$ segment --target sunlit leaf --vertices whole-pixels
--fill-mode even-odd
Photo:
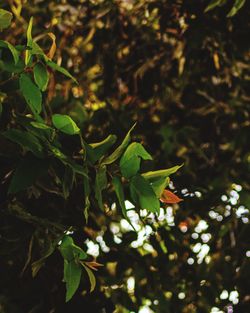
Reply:
[[[80,130],[76,124],[72,119],[71,117],[67,115],[55,114],[52,117],[52,121],[54,126],[60,131],[69,135],[74,135],[79,133],[80,131]]]
[[[86,146],[88,157],[89,155],[89,157],[93,164],[94,163],[102,157],[103,157],[108,150],[116,141],[117,137],[114,135],[110,135],[102,141],[101,142],[93,143],[90,144]]]
[[[183,164],[179,166],[175,166],[171,168],[160,170],[154,171],[150,171],[142,174],[142,176],[146,179],[156,179],[165,178],[169,176],[174,173],[183,166]]]
[[[140,167],[141,158],[145,160],[152,160],[152,158],[140,143],[133,143],[128,146],[128,147],[124,153],[120,161],[120,166],[121,172],[124,177],[129,178],[133,176],[139,171]]]
[[[235,0],[235,2],[232,8],[228,14],[227,17],[232,17],[242,8],[246,1],[247,0]]]
[[[0,9],[0,30],[4,29],[10,26],[12,18],[13,18],[13,14],[10,12],[3,9]]]
[[[205,12],[207,12],[213,9],[218,6],[225,4],[225,0],[212,0],[208,5],[205,10]]]
[[[130,135],[133,129],[135,128],[136,124],[136,122],[131,128],[124,139],[121,145],[109,156],[104,159],[101,163],[105,165],[111,164],[112,163],[116,161],[122,154],[128,145],[131,139]]]
[[[67,77],[72,79],[73,81],[77,83],[77,80],[64,68],[58,65],[52,61],[50,60],[48,60],[47,63],[48,66],[57,71],[61,73]]]
[[[32,54],[33,42],[32,33],[33,21],[33,17],[31,17],[28,25],[26,34],[27,38],[27,46],[31,49],[27,49],[25,55],[25,64],[28,65],[30,61]]]

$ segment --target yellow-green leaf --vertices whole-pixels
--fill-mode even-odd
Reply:
[[[79,134],[80,130],[76,124],[72,119],[71,117],[67,115],[55,114],[52,117],[52,121],[54,126],[59,130],[64,133],[71,135]]]
[[[13,18],[13,14],[10,12],[3,9],[0,9],[0,30],[4,29],[10,26],[12,18]]]

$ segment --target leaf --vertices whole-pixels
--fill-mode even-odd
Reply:
[[[23,73],[20,77],[19,82],[21,92],[23,95],[33,114],[36,115],[40,114],[42,109],[42,95],[40,91],[37,86],[33,83],[31,79],[28,75]]]
[[[65,260],[70,261],[74,259],[74,255],[73,253],[72,246],[74,243],[72,237],[65,235],[62,240],[61,245],[60,243],[59,249],[62,255]]]
[[[11,59],[3,58],[5,59],[0,60],[0,69],[1,69],[10,73],[21,73],[24,69],[25,65],[23,60],[21,59],[19,59],[17,64],[16,65],[12,57]]]
[[[71,236],[65,235],[62,240],[61,245],[60,243],[59,249],[64,259],[68,260],[66,261],[71,261],[74,259],[78,260],[83,260],[87,258],[87,255],[79,246],[75,245],[73,240]]]
[[[19,130],[17,129],[10,129],[3,133],[3,136],[15,143],[19,144],[20,146],[28,151],[30,151],[35,155],[38,157],[42,157],[44,156],[43,149],[39,141],[35,136],[28,132]]]
[[[50,240],[48,243],[48,246],[44,254],[41,258],[36,261],[32,263],[31,267],[32,269],[32,277],[34,278],[37,274],[38,272],[44,264],[46,259],[54,252],[55,248],[55,243],[52,243]]]
[[[235,2],[232,8],[228,14],[227,17],[232,17],[242,8],[246,1],[247,0],[235,0]]]
[[[90,283],[90,292],[91,292],[95,289],[96,283],[96,279],[92,271],[88,266],[83,263],[85,262],[81,262],[82,265],[85,269],[88,275]]]
[[[133,129],[135,128],[136,124],[136,122],[131,128],[124,139],[120,146],[109,156],[104,159],[101,163],[101,164],[106,165],[110,164],[116,161],[122,154],[128,145],[131,139],[130,135]]]
[[[86,145],[86,148],[88,156],[93,164],[102,157],[103,157],[109,148],[116,142],[117,138],[115,135],[109,135],[108,137],[103,140],[103,141]]]
[[[16,169],[12,177],[9,187],[8,192],[9,194],[13,194],[21,191],[26,189],[30,186],[35,183],[38,178],[43,175],[46,174],[48,167],[48,163],[44,160],[38,159],[29,155],[23,159],[21,160]]]
[[[147,180],[140,175],[136,175],[131,179],[130,183],[130,187],[132,190],[132,197],[138,204],[138,201],[141,208],[141,209],[145,209],[148,211],[155,213],[159,213],[160,208],[160,204],[158,199],[151,186]]]
[[[27,38],[27,46],[32,49],[27,49],[25,55],[25,65],[28,65],[30,61],[32,55],[33,43],[32,33],[33,21],[33,17],[31,17],[29,22],[26,34]]]
[[[133,176],[139,171],[140,167],[141,158],[145,160],[152,160],[152,158],[140,143],[133,143],[129,145],[122,157],[120,161],[120,167],[122,175],[126,178],[129,178]]]
[[[66,259],[64,262],[64,280],[66,283],[66,302],[67,302],[72,298],[79,286],[81,278],[82,270],[80,264],[78,264],[73,260],[69,262]]]
[[[46,62],[48,66],[57,71],[61,73],[67,77],[72,79],[73,81],[77,83],[77,80],[64,68],[58,65],[52,61],[50,60],[49,60]]]
[[[90,196],[90,188],[89,179],[88,177],[84,177],[83,180],[84,193],[85,197],[84,196],[85,200],[84,215],[86,220],[86,224],[88,221],[88,213],[90,205],[89,194]]]
[[[95,271],[97,271],[99,267],[105,266],[102,264],[98,263],[94,261],[90,261],[90,262],[85,261],[84,263],[91,269]]]
[[[49,80],[49,75],[47,70],[45,66],[41,63],[36,63],[36,65],[34,67],[34,79],[37,85],[41,91],[45,91],[47,88],[47,87]]]
[[[56,36],[53,34],[55,33],[49,32],[47,35],[51,38],[52,42],[50,49],[47,55],[48,58],[51,59],[53,58],[56,51]]]
[[[223,5],[225,2],[225,0],[212,0],[206,8],[205,11],[205,13],[213,9],[217,6]]]
[[[65,169],[63,181],[63,193],[66,200],[69,196],[71,190],[72,190],[75,179],[75,173],[72,169],[71,167],[67,166],[66,165]]]
[[[35,133],[36,136],[43,139],[44,137],[50,141],[52,141],[55,135],[55,129],[41,122],[36,122],[32,121],[31,120],[30,125],[25,125],[26,128],[31,131]]]
[[[116,177],[114,177],[112,181],[112,183],[114,187],[116,195],[118,199],[120,205],[122,209],[123,216],[126,218],[127,218],[127,213],[125,203],[125,199],[122,184],[120,178]]]
[[[10,26],[12,18],[13,18],[13,14],[10,12],[3,9],[0,9],[0,30],[4,29]]]
[[[19,52],[13,45],[6,41],[0,40],[0,47],[1,47],[9,49],[13,57],[15,65],[18,63],[20,53]]]
[[[52,121],[54,126],[59,130],[64,133],[71,135],[79,134],[80,130],[76,124],[72,119],[71,117],[67,115],[55,114],[52,117]]]
[[[183,164],[179,166],[178,165],[171,168],[160,170],[154,171],[150,171],[142,174],[142,176],[146,179],[159,179],[165,177],[167,177],[174,173],[180,168],[184,165]]]
[[[170,180],[169,177],[162,177],[164,178],[156,179],[152,180],[150,183],[158,199],[159,199],[167,185],[168,185]]]
[[[99,167],[96,174],[95,185],[95,198],[97,199],[100,209],[103,209],[102,190],[106,188],[107,184],[106,166],[104,165],[103,165]]]
[[[173,204],[178,203],[184,200],[180,198],[179,197],[170,191],[168,190],[166,188],[161,196],[160,201],[164,203]]]

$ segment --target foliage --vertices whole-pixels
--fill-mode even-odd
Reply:
[[[245,313],[249,311],[249,245],[249,150],[248,146],[249,128],[249,3],[242,1],[105,1],[31,1],[5,1],[1,9],[13,12],[13,17],[4,10],[1,28],[0,56],[1,167],[0,218],[1,266],[0,308],[4,313],[23,312],[76,312],[84,310],[91,312],[138,312],[149,307],[153,312],[211,312],[213,307]],[[182,201],[171,192],[175,189],[180,190]],[[177,168],[171,165],[186,163],[175,175]],[[130,127],[137,121],[135,131]],[[172,173],[175,181],[168,181]],[[98,257],[98,263],[90,256]]]
[[[33,18],[31,18],[27,28],[27,46],[21,46],[15,47],[6,41],[2,41],[2,56],[3,72],[7,72],[8,78],[2,84],[7,84],[13,80],[18,80],[17,89],[12,88],[6,95],[6,101],[16,93],[21,102],[23,96],[26,104],[13,106],[11,115],[5,121],[5,129],[2,133],[3,137],[13,143],[5,152],[9,158],[13,150],[17,150],[16,159],[6,175],[11,177],[3,183],[9,185],[7,194],[11,195],[6,198],[7,211],[12,212],[14,206],[17,212],[22,211],[30,219],[25,207],[25,202],[35,198],[38,202],[42,197],[42,193],[56,193],[57,197],[51,200],[50,205],[56,207],[58,195],[66,201],[75,186],[82,186],[82,196],[79,196],[79,204],[82,208],[82,224],[86,224],[91,207],[97,204],[101,210],[105,210],[102,193],[113,187],[116,191],[119,203],[123,209],[122,213],[127,220],[126,209],[123,185],[127,185],[136,189],[136,199],[132,195],[125,197],[139,209],[144,209],[159,214],[160,204],[159,199],[148,181],[139,174],[141,159],[152,160],[152,158],[139,142],[134,142],[129,145],[131,139],[130,134],[134,126],[130,130],[121,144],[109,155],[109,150],[117,140],[113,134],[101,142],[89,144],[83,139],[80,129],[69,115],[53,114],[46,106],[46,99],[43,95],[49,83],[49,67],[76,81],[65,68],[57,65],[50,60],[49,54],[45,54],[42,49],[32,37]],[[52,244],[55,250],[57,244],[64,260],[64,276],[63,280],[66,284],[66,303],[72,298],[79,286],[83,270],[88,275],[91,287],[90,291],[94,291],[95,283],[95,277],[91,270],[96,268],[89,262],[83,262],[88,256],[79,246],[75,245],[73,239],[67,234],[69,229],[73,229],[73,233],[77,231],[76,227],[57,221],[56,229],[50,230],[45,221],[44,227],[56,237]],[[63,142],[65,138],[61,136],[60,132],[70,136],[78,135],[78,147],[76,141],[71,141],[77,146],[67,152]],[[39,260],[32,263],[33,276],[37,275],[42,264]],[[50,247],[50,252],[40,256],[43,262],[50,256],[52,251]],[[165,178],[162,193],[169,181],[165,180],[171,173],[160,175]],[[126,179],[117,191],[117,184],[121,177]],[[6,18],[1,28],[7,27],[11,20]],[[112,164],[120,158],[120,171],[118,165]],[[18,49],[24,52],[25,58],[21,58]],[[94,191],[96,203],[90,197]],[[3,10],[5,16],[12,13]],[[28,256],[27,265],[31,262]],[[91,181],[95,181],[93,189]],[[96,175],[91,176],[94,170]],[[49,189],[45,188],[48,183]],[[111,177],[110,182],[107,176]]]

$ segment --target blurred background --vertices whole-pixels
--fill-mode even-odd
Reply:
[[[30,16],[34,17],[33,37],[38,39],[41,46],[49,50],[52,39],[38,36],[46,32],[52,32],[56,37],[57,49],[53,60],[66,68],[79,80],[79,86],[61,75],[52,73],[47,97],[53,112],[69,114],[81,128],[87,142],[100,141],[112,132],[122,139],[133,123],[138,122],[133,135],[135,140],[141,141],[154,157],[151,168],[164,168],[184,163],[183,167],[174,176],[170,186],[184,201],[161,210],[158,218],[151,217],[141,220],[136,212],[132,210],[129,216],[138,233],[134,232],[128,222],[112,212],[112,196],[107,195],[107,201],[111,207],[107,213],[97,215],[90,212],[90,222],[76,236],[83,237],[86,250],[105,266],[97,272],[97,288],[92,294],[87,294],[88,280],[69,303],[64,303],[65,288],[61,280],[62,267],[60,255],[56,253],[50,256],[36,278],[32,279],[29,273],[18,279],[17,268],[7,275],[0,268],[1,280],[0,312],[7,313],[63,312],[110,313],[175,313],[250,312],[250,234],[249,229],[250,179],[250,91],[250,3],[246,2],[243,8],[232,18],[226,17],[234,1],[224,1],[224,5],[204,13],[209,1],[203,0],[174,1],[140,0],[29,0],[0,1],[2,8],[14,12],[13,26],[0,35],[14,44],[25,44],[25,33]],[[71,224],[83,223],[73,213]],[[22,261],[26,252],[17,250]],[[74,208],[74,198],[70,201]],[[25,279],[25,288],[21,287]]]

